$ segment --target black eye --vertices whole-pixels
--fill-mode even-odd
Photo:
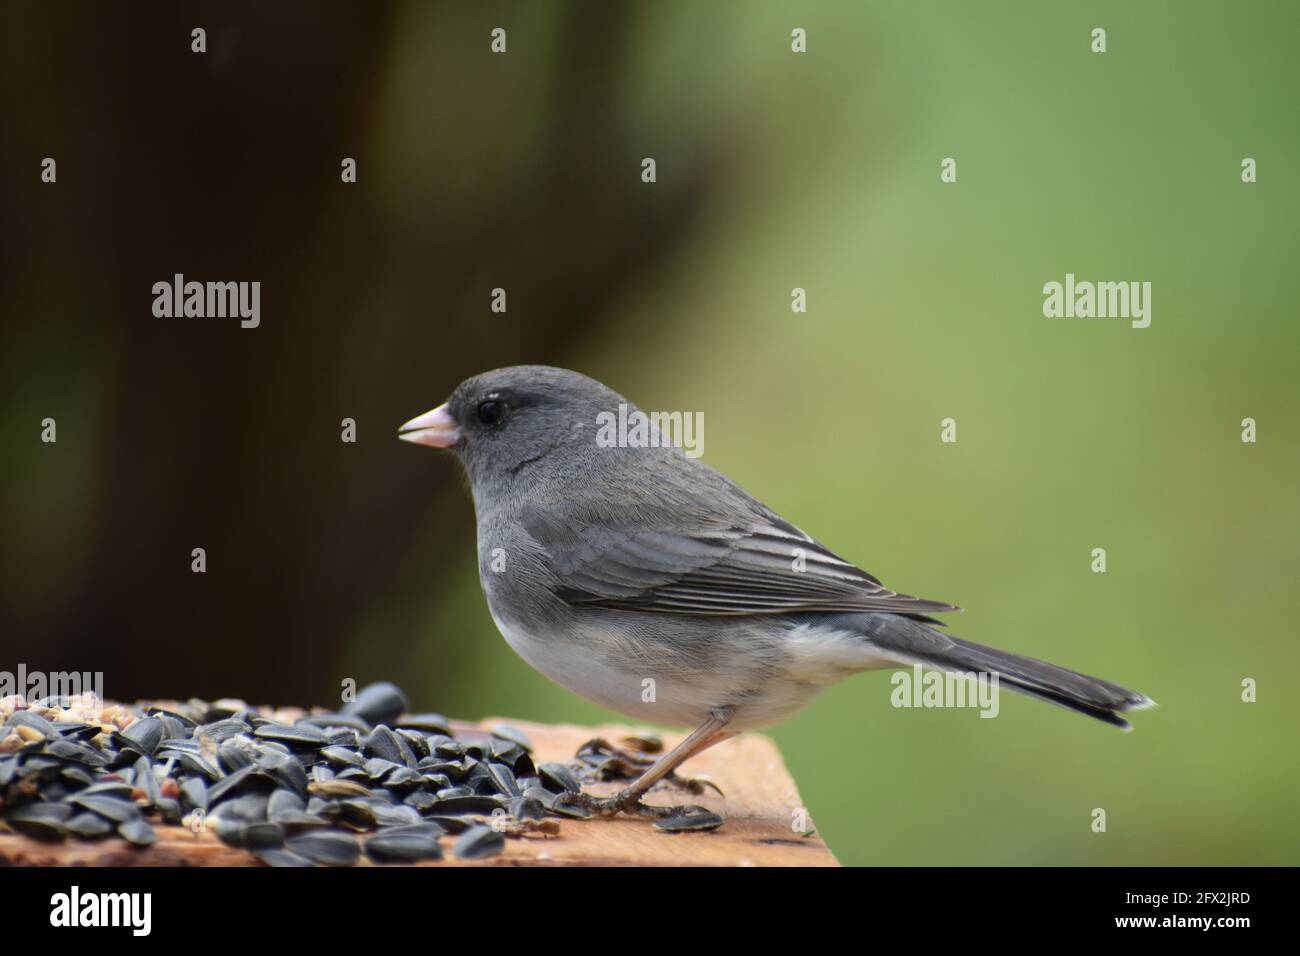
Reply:
[[[477,414],[481,422],[487,425],[491,425],[496,423],[501,419],[503,412],[503,405],[499,400],[493,399],[488,399],[479,404],[477,410]]]

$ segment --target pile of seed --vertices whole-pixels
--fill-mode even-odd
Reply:
[[[103,706],[92,698],[24,702],[20,697],[0,700],[0,825],[37,840],[120,838],[142,847],[154,843],[158,824],[210,829],[224,844],[245,849],[263,863],[274,866],[353,865],[364,855],[378,864],[442,859],[444,836],[458,859],[479,859],[502,852],[506,838],[559,832],[555,817],[587,818],[591,812],[567,798],[590,779],[620,779],[634,775],[660,746],[656,739],[637,739],[637,753],[591,740],[570,764],[533,762],[531,744],[520,731],[506,727],[458,738],[442,714],[408,714],[406,696],[391,683],[368,685],[339,712],[279,712],[253,709],[240,701],[192,701],[169,706]],[[676,815],[663,829],[712,829],[711,822],[695,812]]]

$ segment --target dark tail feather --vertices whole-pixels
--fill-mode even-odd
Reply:
[[[1153,706],[1155,702],[1142,694],[1109,682],[1042,661],[942,634],[923,624],[897,617],[886,626],[872,629],[871,643],[904,663],[916,663],[947,671],[966,673],[997,673],[999,682],[1014,690],[1047,701],[1127,730],[1131,726],[1122,714],[1130,710]]]

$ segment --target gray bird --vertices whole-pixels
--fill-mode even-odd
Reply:
[[[597,812],[655,812],[639,802],[643,794],[690,757],[746,729],[770,725],[791,716],[828,685],[857,672],[918,664],[950,672],[997,675],[999,684],[1127,729],[1123,712],[1152,705],[1147,696],[1081,673],[943,634],[930,614],[958,610],[957,606],[894,592],[766,507],[728,478],[667,442],[646,441],[633,448],[598,440],[602,413],[630,417],[636,406],[595,380],[571,371],[543,366],[519,366],[487,372],[464,381],[445,404],[402,425],[400,439],[455,451],[467,472],[476,511],[480,578],[490,612],[504,638],[525,661],[557,683],[603,706],[648,722],[698,728],[621,793],[604,800],[585,799]]]

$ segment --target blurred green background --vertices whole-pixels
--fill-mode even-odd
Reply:
[[[4,439],[13,467],[5,482],[7,605],[10,658],[84,668],[102,660],[92,634],[107,625],[129,653],[105,659],[110,691],[327,701],[342,677],[399,680],[421,709],[571,723],[617,719],[533,673],[496,634],[477,584],[471,505],[449,458],[398,445],[392,431],[478,370],[531,360],[564,365],[597,377],[645,408],[703,411],[706,461],[892,588],[964,606],[952,632],[1125,683],[1158,700],[1128,734],[1009,693],[995,721],[969,711],[892,709],[885,673],[850,678],[773,731],[820,833],[845,864],[1297,864],[1296,638],[1289,606],[1300,576],[1300,403],[1295,224],[1299,220],[1296,12],[1291,4],[731,3],[376,5],[364,26],[248,10],[228,16],[235,38],[282,30],[269,89],[302,58],[299,101],[234,84],[249,103],[270,102],[265,124],[312,122],[327,156],[310,176],[263,148],[244,179],[214,159],[210,181],[236,179],[231,200],[273,212],[214,241],[201,221],[185,263],[148,227],[133,260],[93,264],[127,225],[78,234],[76,208],[109,187],[67,173],[59,219],[35,183],[10,196],[31,233],[7,235]],[[213,279],[293,276],[263,297],[264,330],[158,330],[143,289],[197,258]],[[1152,282],[1152,322],[1044,318],[1042,285],[1077,278]],[[15,142],[49,124],[11,94],[6,180],[34,180],[44,140],[14,160]],[[70,332],[101,301],[96,282],[117,293],[121,326],[86,341]],[[53,285],[54,221],[85,266],[82,282],[40,298]],[[187,571],[190,542],[226,533],[226,554],[198,586]],[[150,441],[118,460],[73,439],[77,421],[104,442],[145,431]],[[191,185],[177,174],[168,187],[132,180],[121,189],[172,209]],[[70,420],[57,462],[33,439],[50,407]],[[123,501],[138,475],[173,504],[145,530],[152,498]],[[207,640],[240,640],[261,666],[223,665]],[[169,429],[168,413],[214,424],[220,442]],[[314,93],[311,76],[336,76],[350,113]],[[161,76],[143,71],[104,95],[128,100]],[[359,184],[336,183],[340,155],[361,155]],[[360,444],[340,445],[335,422],[348,413],[360,422]],[[37,68],[9,37],[9,79]],[[60,45],[28,9],[35,51]],[[489,54],[489,29],[508,29],[507,55]],[[487,310],[493,286],[510,294],[505,316]],[[155,369],[180,349],[177,370],[159,386]],[[640,183],[642,157],[657,159],[658,183]],[[957,159],[958,182],[940,183],[942,158]],[[807,30],[808,53],[790,52],[792,28]],[[1245,156],[1258,160],[1259,182],[1240,182]],[[957,419],[957,444],[938,440],[945,417]],[[1107,29],[1107,53],[1089,52],[1095,26]],[[1258,421],[1258,443],[1239,440],[1244,417]],[[791,312],[792,288],[807,289],[808,312]],[[1108,572],[1090,572],[1095,547],[1107,549]],[[1258,703],[1240,701],[1246,677],[1258,680]],[[1095,807],[1107,812],[1107,833],[1089,829]],[[221,568],[266,559],[242,577]],[[181,392],[197,405],[162,411]],[[117,408],[115,431],[93,427]]]

